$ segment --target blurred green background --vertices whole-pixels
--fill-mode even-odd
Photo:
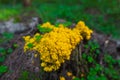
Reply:
[[[120,39],[120,22],[119,24],[120,18],[120,0],[29,0],[31,4],[27,6],[23,5],[23,2],[28,0],[1,0],[0,1],[0,21],[5,21],[10,19],[11,18],[15,18],[17,22],[20,19],[17,19],[23,15],[32,16],[38,16],[44,21],[42,22],[50,21],[51,23],[55,23],[57,19],[63,19],[67,21],[76,23],[77,22],[80,20],[86,21],[85,22],[88,26],[94,30],[98,31],[96,32],[101,32],[105,34],[110,35],[115,39]],[[35,14],[31,14],[31,12],[33,13]]]

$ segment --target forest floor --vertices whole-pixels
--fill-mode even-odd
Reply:
[[[14,32],[14,37],[10,39],[9,39],[12,34],[10,36],[9,32],[8,34],[0,35],[1,37],[1,39],[7,39],[9,40],[1,41],[0,45],[1,54],[0,53],[0,58],[2,58],[2,56],[5,56],[5,58],[3,62],[1,60],[0,64],[7,66],[7,70],[4,68],[2,68],[6,70],[0,71],[0,80],[58,80],[60,75],[65,75],[67,71],[71,71],[76,77],[81,78],[80,74],[76,71],[78,71],[78,68],[80,68],[80,73],[84,73],[84,77],[86,77],[89,75],[90,69],[90,68],[95,66],[94,62],[90,63],[88,58],[88,64],[84,63],[84,57],[82,63],[78,65],[73,61],[72,60],[65,62],[59,71],[49,73],[41,71],[42,70],[40,67],[40,62],[39,57],[35,58],[32,57],[32,52],[24,53],[23,46],[24,48],[24,43],[23,36],[29,35],[33,35],[37,32],[38,32],[36,25],[38,25],[38,23],[42,23],[42,21],[37,18],[34,18],[33,24],[30,24],[33,22],[28,22],[28,24],[25,23],[27,28],[24,28],[25,30],[18,32],[13,30]],[[112,60],[116,61],[117,59],[118,63],[114,63],[113,61],[112,68],[108,68],[108,69],[112,69],[113,67],[116,71],[117,70],[119,71],[115,73],[112,73],[116,75],[111,76],[113,75],[105,73],[104,74],[108,77],[105,80],[109,79],[109,80],[116,80],[120,79],[120,77],[114,78],[113,76],[118,75],[120,74],[120,41],[112,39],[110,36],[102,34],[103,33],[97,33],[97,32],[93,30],[92,39],[91,37],[90,41],[82,41],[84,42],[80,43],[81,47],[81,51],[84,55],[86,52],[86,54],[90,53],[91,48],[95,48],[95,49],[92,53],[95,53],[91,55],[90,55],[99,65],[107,67],[109,64],[112,63]],[[104,62],[104,60],[106,53],[110,55],[110,63],[108,62]],[[66,76],[66,80],[71,80],[71,78],[67,77]],[[96,57],[92,56],[95,54],[97,54]],[[1,49],[5,49],[7,51],[1,50]],[[88,48],[84,47],[87,46],[88,46]],[[18,25],[21,27],[19,23]],[[110,79],[111,77],[114,79]],[[14,23],[13,26],[15,26]],[[107,59],[108,61],[109,59],[109,58]],[[99,73],[95,74],[98,75],[98,74]],[[97,52],[99,53],[98,55]],[[80,79],[75,79],[78,80]],[[96,48],[94,47],[98,47]]]
[[[94,3],[89,0],[73,0],[63,0],[65,1],[59,0],[35,0],[30,7],[26,8],[25,8],[20,4],[19,3],[12,5],[13,4],[8,5],[0,3],[0,80],[60,80],[61,76],[65,78],[67,80],[120,80],[120,27],[120,23],[119,25],[120,17],[120,0],[94,0]],[[83,41],[78,45],[76,46],[75,50],[72,51],[71,60],[67,61],[63,64],[62,65],[59,70],[51,72],[44,72],[42,67],[41,69],[39,56],[35,58],[32,53],[31,51],[26,53],[24,52],[23,48],[25,43],[23,37],[24,36],[28,35],[32,36],[36,33],[39,32],[37,28],[38,25],[43,23],[49,21],[53,24],[59,23],[63,23],[69,27],[74,27],[76,22],[80,20],[84,21],[89,28],[93,30],[92,38],[88,41]],[[78,54],[76,55],[76,51],[78,51],[79,55]],[[69,72],[71,75],[66,74]],[[75,56],[81,56],[79,58]]]

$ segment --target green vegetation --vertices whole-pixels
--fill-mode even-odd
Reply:
[[[68,27],[72,25],[72,22],[66,21],[67,22],[62,22],[62,25],[65,25],[63,26]],[[60,22],[56,22],[55,25],[57,28],[59,24],[61,24]]]
[[[6,59],[10,53],[11,54],[13,51],[13,48],[15,48],[19,47],[18,46],[17,44],[13,44],[13,47],[12,49],[12,47],[7,47],[9,48],[4,47],[0,47],[0,76],[6,72],[8,71],[8,67],[4,65],[3,64]],[[11,33],[3,33],[1,38],[0,39],[0,45],[7,43],[9,43],[10,40],[13,39],[14,35]]]
[[[20,78],[17,80],[29,80],[29,72],[27,71],[23,71],[21,74]]]
[[[8,68],[7,66],[1,65],[0,68],[0,77],[3,73],[7,72]]]
[[[0,47],[0,63],[3,63],[4,62],[6,57],[8,56],[6,55],[12,53],[13,50],[10,48],[6,49],[2,47]]]
[[[50,0],[52,1],[46,0],[36,0],[32,2],[32,6],[28,8],[24,8],[20,5],[17,4],[12,6],[12,8],[9,4],[8,6],[4,5],[5,8],[4,9],[1,4],[0,10],[1,8],[0,12],[3,12],[1,13],[0,14],[0,20],[5,20],[10,18],[11,17],[15,17],[19,15],[23,14],[23,12],[35,11],[40,17],[44,22],[48,21],[52,21],[50,22],[55,23],[56,20],[60,18],[60,19],[64,19],[71,22],[78,22],[78,20],[82,20],[86,22],[89,27],[103,33],[110,35],[115,38],[120,38],[119,34],[120,34],[119,22],[120,18],[119,13],[120,15],[120,1],[118,0],[92,0],[94,1],[86,0],[73,0],[75,1],[69,0],[65,1],[61,0]]]
[[[4,32],[1,37],[0,40],[0,44],[7,42],[14,38],[14,34],[12,33],[10,33]]]
[[[38,26],[38,28],[39,32],[44,33],[46,33],[52,31],[52,29],[48,28],[44,28],[40,26]]]
[[[0,19],[1,21],[6,20],[7,20],[18,15],[19,13],[20,15],[21,9],[21,8],[18,4],[17,6],[5,5],[0,4]]]
[[[28,71],[22,71],[20,77],[19,76],[18,80],[41,80],[38,75],[37,77],[35,74]]]
[[[86,53],[83,53],[82,55],[82,59],[80,63],[82,63],[84,65],[88,66],[86,69],[84,66],[84,70],[88,69],[88,72],[84,73],[85,76],[84,76],[80,78],[77,77],[73,80],[110,80],[108,79],[115,80],[119,80],[120,78],[120,69],[117,67],[120,67],[119,62],[120,61],[115,59],[109,54],[105,53],[101,53],[100,50],[99,44],[95,41],[89,41],[88,44],[85,45],[85,48],[90,50]],[[101,54],[104,54],[103,57],[100,57]],[[81,73],[83,72],[78,72]]]

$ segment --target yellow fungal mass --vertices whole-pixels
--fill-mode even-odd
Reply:
[[[48,28],[52,29],[56,26],[50,24],[50,22],[45,22],[47,23],[43,23],[42,26],[44,28]]]
[[[69,77],[74,75],[70,72],[67,72],[67,76],[69,76]]]
[[[76,45],[80,43],[84,38],[88,40],[89,40],[91,36],[92,30],[89,29],[84,23],[85,22],[80,21],[75,27],[74,29],[71,29],[64,27],[61,23],[58,27],[54,27],[56,26],[50,24],[49,22],[45,23],[42,25],[41,26],[46,28],[50,28],[53,30],[48,33],[46,33],[42,35],[40,33],[36,33],[33,37],[27,36],[23,37],[25,41],[24,51],[26,52],[28,50],[34,50],[38,51],[40,55],[41,65],[43,67],[44,71],[51,72],[49,71],[54,71],[59,69],[62,63],[63,63],[67,60],[70,60],[71,51],[74,49],[75,49]],[[40,37],[41,37],[39,41],[38,38]]]
[[[61,75],[59,80],[66,80],[65,77],[62,76]]]

